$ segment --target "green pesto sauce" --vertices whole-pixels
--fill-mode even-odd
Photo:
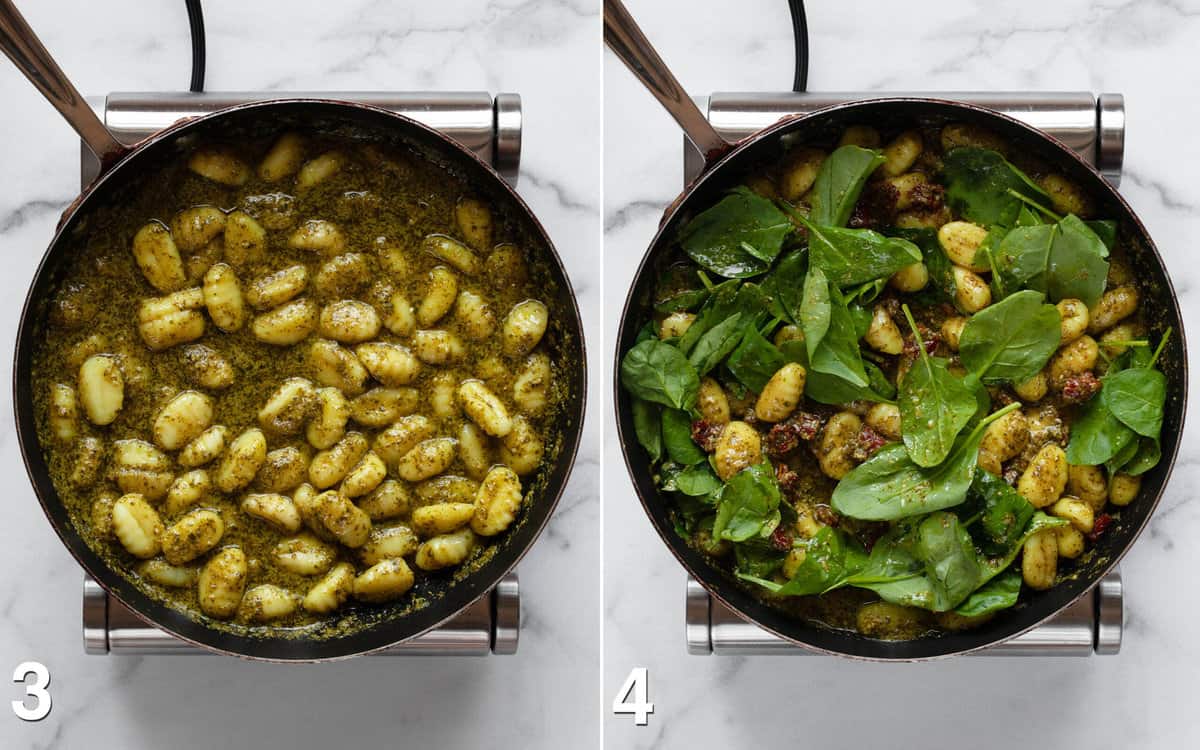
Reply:
[[[92,525],[92,504],[101,494],[121,495],[104,465],[95,484],[76,488],[69,480],[77,456],[75,445],[56,443],[48,426],[49,393],[56,382],[76,385],[85,340],[103,337],[98,353],[116,354],[125,378],[125,404],[111,426],[94,427],[79,408],[79,437],[98,436],[108,449],[115,440],[137,438],[153,443],[151,426],[157,412],[175,395],[186,389],[202,390],[212,398],[215,424],[228,427],[227,442],[258,423],[257,412],[283,380],[296,376],[314,378],[307,351],[317,332],[295,346],[281,347],[258,342],[250,332],[250,319],[237,333],[223,333],[206,317],[205,335],[190,344],[206,344],[224,355],[237,371],[234,385],[222,391],[207,391],[190,380],[181,345],[153,353],[141,342],[136,311],[143,298],[162,296],[143,278],[130,249],[133,235],[152,219],[169,225],[180,210],[201,205],[245,210],[268,228],[268,248],[261,262],[236,267],[243,291],[253,280],[298,263],[308,267],[308,295],[322,305],[343,297],[368,300],[386,317],[376,284],[388,283],[417,307],[425,293],[430,269],[446,263],[420,250],[423,238],[437,232],[467,243],[455,220],[455,205],[463,197],[483,198],[464,177],[418,152],[313,135],[306,138],[305,159],[336,149],[349,158],[339,172],[313,188],[297,192],[291,178],[268,184],[254,174],[242,188],[227,187],[190,172],[185,158],[165,166],[123,203],[91,217],[83,230],[69,239],[75,259],[54,288],[34,358],[33,379],[39,438],[55,487],[75,529],[98,555],[147,594],[207,625],[247,635],[345,636],[378,620],[431,605],[449,588],[487,563],[528,515],[523,512],[507,533],[480,539],[469,560],[454,569],[428,573],[411,564],[418,583],[400,600],[385,607],[350,603],[325,618],[302,610],[267,625],[252,624],[241,610],[231,621],[216,621],[200,612],[196,587],[168,588],[139,577],[136,560],[113,537],[102,537]],[[457,272],[459,289],[483,296],[497,318],[495,334],[480,343],[463,336],[453,310],[432,327],[459,333],[468,355],[451,366],[424,366],[411,386],[421,393],[417,412],[432,419],[439,435],[457,436],[466,416],[436,417],[428,404],[436,375],[449,372],[458,381],[475,376],[486,359],[500,357],[500,325],[509,308],[524,299],[539,299],[550,307],[550,326],[537,350],[548,353],[554,370],[548,407],[541,416],[528,418],[546,443],[542,467],[522,480],[525,508],[546,493],[546,479],[563,445],[558,426],[569,397],[567,371],[576,365],[561,355],[572,347],[563,312],[555,308],[560,289],[543,261],[548,251],[525,233],[503,206],[492,204],[492,247],[474,248],[484,267],[494,246],[511,243],[524,255],[527,277],[515,280],[484,271],[472,278]],[[273,547],[288,536],[239,510],[242,495],[257,490],[253,484],[227,496],[217,490],[189,510],[208,507],[221,513],[226,531],[218,547],[239,545],[251,562],[247,588],[266,583],[276,584],[303,596],[322,576],[299,576],[274,564]],[[286,247],[292,229],[312,218],[333,221],[347,238],[347,251],[366,256],[371,282],[342,297],[321,297],[312,283],[327,257]],[[515,416],[512,389],[519,363],[504,359],[506,366],[485,381]],[[383,245],[404,248],[409,273],[392,277],[381,265],[375,250]],[[254,170],[274,138],[228,145]],[[279,437],[265,431],[270,452],[290,445],[314,455],[303,434]],[[365,570],[354,552],[339,546],[339,558]],[[364,433],[371,442],[380,431],[350,422],[346,428]],[[383,327],[375,340],[409,344]],[[458,456],[445,474],[467,474]],[[188,564],[198,571],[211,552]],[[164,526],[175,522],[158,503]],[[192,286],[199,286],[200,272],[188,271]],[[380,526],[408,522],[404,517],[378,522]],[[214,476],[219,459],[203,467]],[[413,508],[425,502],[413,491]],[[187,269],[190,254],[179,250]],[[176,475],[188,470],[175,464]]]

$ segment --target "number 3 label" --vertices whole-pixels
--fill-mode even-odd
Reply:
[[[50,712],[52,705],[52,699],[50,694],[46,689],[50,682],[50,673],[46,666],[39,662],[33,661],[19,663],[13,673],[13,682],[24,683],[29,674],[34,675],[34,681],[26,685],[26,697],[35,699],[35,703],[32,708],[28,707],[24,700],[13,700],[11,704],[15,715],[23,721],[34,722],[44,719]]]
[[[648,701],[648,670],[645,666],[632,669],[613,701],[612,710],[614,714],[630,714],[634,716],[635,724],[639,726],[647,726],[649,714],[654,713],[654,704]]]

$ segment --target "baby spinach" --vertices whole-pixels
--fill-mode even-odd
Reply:
[[[701,309],[697,317],[678,342],[679,349],[686,354],[690,354],[700,340],[712,328],[720,324],[736,313],[741,313],[744,320],[753,320],[756,326],[768,315],[768,302],[761,289],[757,284],[735,280],[729,280],[714,287],[710,298]]]
[[[965,617],[980,617],[1015,606],[1019,596],[1022,583],[1022,574],[1015,570],[1008,570],[977,589],[963,602],[954,609],[955,614]]]
[[[737,575],[748,578],[764,578],[773,575],[783,564],[786,553],[776,549],[771,545],[763,540],[752,539],[734,546],[735,570]]]
[[[867,179],[885,159],[880,152],[851,145],[846,145],[836,149],[822,162],[812,189],[812,206],[809,219],[820,225],[837,227],[846,225]]]
[[[910,459],[919,466],[929,467],[939,465],[952,450],[955,438],[976,412],[977,398],[962,379],[949,371],[949,360],[929,356],[908,306],[904,305],[903,310],[917,342],[920,356],[900,384],[898,403],[900,412],[902,437]]]
[[[1161,430],[1166,394],[1166,379],[1163,373],[1154,369],[1135,367],[1105,377],[1100,395],[1104,404],[1114,417],[1138,434],[1151,439],[1157,439]]]
[[[1090,307],[1095,305],[1104,291],[1109,265],[1107,261],[1108,250],[1104,243],[1091,228],[1074,215],[1068,215],[1059,222],[1048,260],[1046,275],[1046,291],[1050,300],[1055,301],[1071,298],[1080,299]]]
[[[979,444],[986,426],[1005,414],[1019,407],[1019,403],[1012,403],[983,419],[965,436],[961,437],[943,464],[925,468],[914,463],[902,444],[889,444],[850,472],[836,485],[830,504],[841,514],[862,520],[889,521],[953,507],[963,502],[973,479]]]
[[[740,342],[746,323],[742,313],[735,312],[727,318],[711,327],[698,340],[688,356],[688,360],[700,376],[705,375],[727,357]]]
[[[1161,458],[1161,445],[1158,438],[1143,438],[1139,439],[1137,449],[1128,460],[1118,467],[1121,472],[1134,476],[1138,476],[1148,471],[1158,464]],[[1110,475],[1116,470],[1112,469]]]
[[[694,405],[699,385],[699,377],[695,369],[675,346],[650,338],[636,345],[627,352],[621,363],[621,383],[634,397],[678,409],[689,409]]]
[[[713,533],[714,538],[740,542],[756,537],[764,538],[771,534],[780,522],[780,493],[771,464],[765,461],[746,468],[731,477],[721,490]]]
[[[735,378],[752,391],[757,393],[761,392],[773,375],[787,363],[785,356],[752,325],[745,329],[740,342],[729,357],[727,363],[728,370]]]
[[[996,151],[974,147],[959,147],[948,152],[943,159],[943,172],[947,201],[954,211],[970,221],[985,225],[1001,224],[1007,226],[1013,225],[1024,204],[1020,197],[1045,205],[1050,203],[1049,196],[1028,177]]]
[[[716,476],[708,462],[704,461],[687,467],[678,473],[675,477],[675,487],[677,491],[692,497],[702,497],[711,495],[721,489],[723,482]]]
[[[756,275],[766,271],[781,249],[784,241],[794,228],[786,216],[769,200],[762,197],[745,187],[737,187],[717,204],[695,216],[679,233],[679,242],[684,250],[697,264],[722,276],[740,278]]]
[[[1103,243],[1107,251],[1113,250],[1116,244],[1118,236],[1118,230],[1117,223],[1112,220],[1090,220],[1084,222],[1097,236]],[[1108,252],[1105,252],[1104,257],[1108,257]]]
[[[1023,533],[1035,511],[1034,507],[1014,489],[999,477],[977,466],[968,497],[972,505],[970,510],[964,511],[964,515],[978,516],[983,547],[1002,552],[1011,548]]]
[[[632,411],[635,433],[639,443],[647,452],[652,463],[660,460],[663,454],[663,443],[660,414],[662,407],[640,398],[634,397],[632,403]]]
[[[1070,463],[1078,465],[1097,465],[1104,464],[1116,456],[1137,438],[1137,434],[1113,415],[1105,403],[1105,399],[1098,395],[1087,402],[1080,415],[1071,426],[1070,438],[1066,451],[1067,458]]]
[[[1061,317],[1055,306],[1043,303],[1044,296],[1037,291],[1025,290],[1011,295],[1003,300],[986,308],[969,318],[960,336],[959,357],[971,374],[987,384],[1018,383],[1031,377],[1041,370],[1058,347],[1061,336]]]
[[[774,296],[786,315],[781,317],[797,325],[801,324],[802,297],[807,281],[805,273],[807,262],[807,251],[801,249],[789,253],[781,258],[770,278],[774,288]]]
[[[954,513],[939,511],[930,514],[919,524],[915,550],[917,558],[924,563],[926,576],[932,584],[934,611],[946,611],[959,605],[977,588],[980,579],[981,571],[971,536]]]
[[[1039,510],[1035,511],[1019,537],[1012,541],[1011,545],[994,555],[981,558],[980,563],[980,579],[977,585],[983,585],[1001,573],[1011,565],[1021,551],[1026,541],[1035,534],[1047,528],[1056,528],[1066,526],[1068,522],[1064,519],[1050,516]]]
[[[805,550],[804,557],[791,578],[785,583],[781,584],[755,577],[742,575],[743,579],[756,583],[780,596],[803,596],[823,593],[839,586],[849,572],[865,564],[866,557],[855,541],[836,529],[824,526],[817,534],[810,538],[795,540],[794,547]]]
[[[688,412],[676,409],[669,408],[663,410],[662,419],[662,437],[666,452],[671,460],[683,466],[690,466],[705,461],[706,455],[693,441],[691,437],[691,427],[692,421]]]
[[[678,292],[656,303],[653,307],[657,312],[668,313],[693,310],[700,306],[707,300],[711,293],[709,289],[691,289]]]
[[[841,289],[888,277],[900,270],[922,260],[921,250],[915,245],[903,238],[885,236],[869,229],[857,229],[823,226],[801,219],[808,231],[810,267],[819,266],[830,281]]]
[[[811,370],[830,375],[845,381],[856,387],[866,387],[869,383],[864,367],[854,319],[840,292],[831,282],[828,286],[830,305],[830,318],[828,330],[816,346],[809,360]]]
[[[828,281],[820,267],[812,266],[805,278],[798,319],[799,324],[805,335],[804,340],[810,359],[829,330],[832,313]]]
[[[1024,288],[1028,288],[1044,292],[1046,288],[1045,276],[1050,256],[1050,250],[1058,231],[1057,225],[1036,224],[1029,226],[1018,226],[1004,235],[997,245],[988,247],[985,252],[993,274],[991,285],[994,297],[1001,299]]]

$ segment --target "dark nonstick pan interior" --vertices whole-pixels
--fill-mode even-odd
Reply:
[[[585,363],[581,321],[569,280],[549,238],[528,207],[493,170],[468,151],[421,124],[386,111],[354,104],[311,100],[294,100],[244,105],[174,127],[157,136],[99,179],[71,210],[35,273],[22,314],[14,359],[14,407],[21,448],[32,484],[54,529],[86,570],[104,587],[144,619],[184,639],[215,650],[256,658],[287,661],[340,658],[379,649],[427,631],[448,619],[491,589],[530,547],[549,518],[566,483],[577,449],[584,411]],[[534,492],[518,520],[498,541],[495,553],[463,579],[454,582],[451,573],[432,575],[419,581],[412,594],[393,605],[347,610],[348,628],[319,638],[293,636],[263,628],[261,634],[245,635],[212,628],[149,597],[97,555],[77,532],[53,487],[36,432],[31,366],[38,340],[46,334],[46,305],[62,273],[73,261],[71,249],[88,233],[89,221],[137,190],[161,164],[185,157],[191,143],[273,134],[289,127],[409,150],[460,176],[510,222],[534,274],[544,278],[545,298],[551,309],[551,326],[545,338],[565,400],[552,434],[546,435],[547,452],[544,466],[528,484]],[[411,597],[424,597],[430,604],[405,612]]]
[[[621,356],[633,345],[640,326],[652,315],[650,300],[661,269],[673,253],[674,237],[693,215],[710,206],[754,168],[779,159],[788,142],[831,146],[847,125],[870,124],[887,134],[915,127],[935,127],[954,122],[978,124],[1000,135],[1015,151],[1042,162],[1082,187],[1095,203],[1097,216],[1118,220],[1121,238],[1143,289],[1142,308],[1155,334],[1174,329],[1160,363],[1169,383],[1162,434],[1164,455],[1157,467],[1143,476],[1140,498],[1119,512],[1119,518],[1076,571],[1049,591],[1023,594],[1019,604],[978,629],[909,641],[882,641],[809,624],[788,616],[758,600],[730,575],[692,548],[675,532],[666,501],[657,494],[646,453],[636,441],[629,396],[615,383],[615,402],[624,458],[639,497],[656,530],[682,564],[710,593],[751,621],[791,641],[816,650],[867,659],[890,660],[925,659],[973,651],[1009,639],[1040,624],[1083,595],[1118,562],[1148,522],[1170,475],[1183,430],[1187,383],[1187,361],[1181,311],[1165,266],[1143,225],[1117,191],[1066,146],[1025,124],[981,107],[938,100],[909,98],[872,100],[836,106],[802,117],[783,121],[747,140],[712,167],[669,209],[657,236],[642,260],[627,299],[619,331],[614,372],[618,371]]]

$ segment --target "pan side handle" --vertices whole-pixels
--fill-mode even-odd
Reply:
[[[682,128],[687,136],[704,156],[707,168],[731,148],[731,144],[721,137],[688,95],[658,54],[620,0],[604,0],[604,37],[606,44],[655,97]]]
[[[25,20],[11,0],[0,0],[0,47],[20,71],[63,116],[107,168],[127,152],[128,148],[115,139],[63,72]]]

